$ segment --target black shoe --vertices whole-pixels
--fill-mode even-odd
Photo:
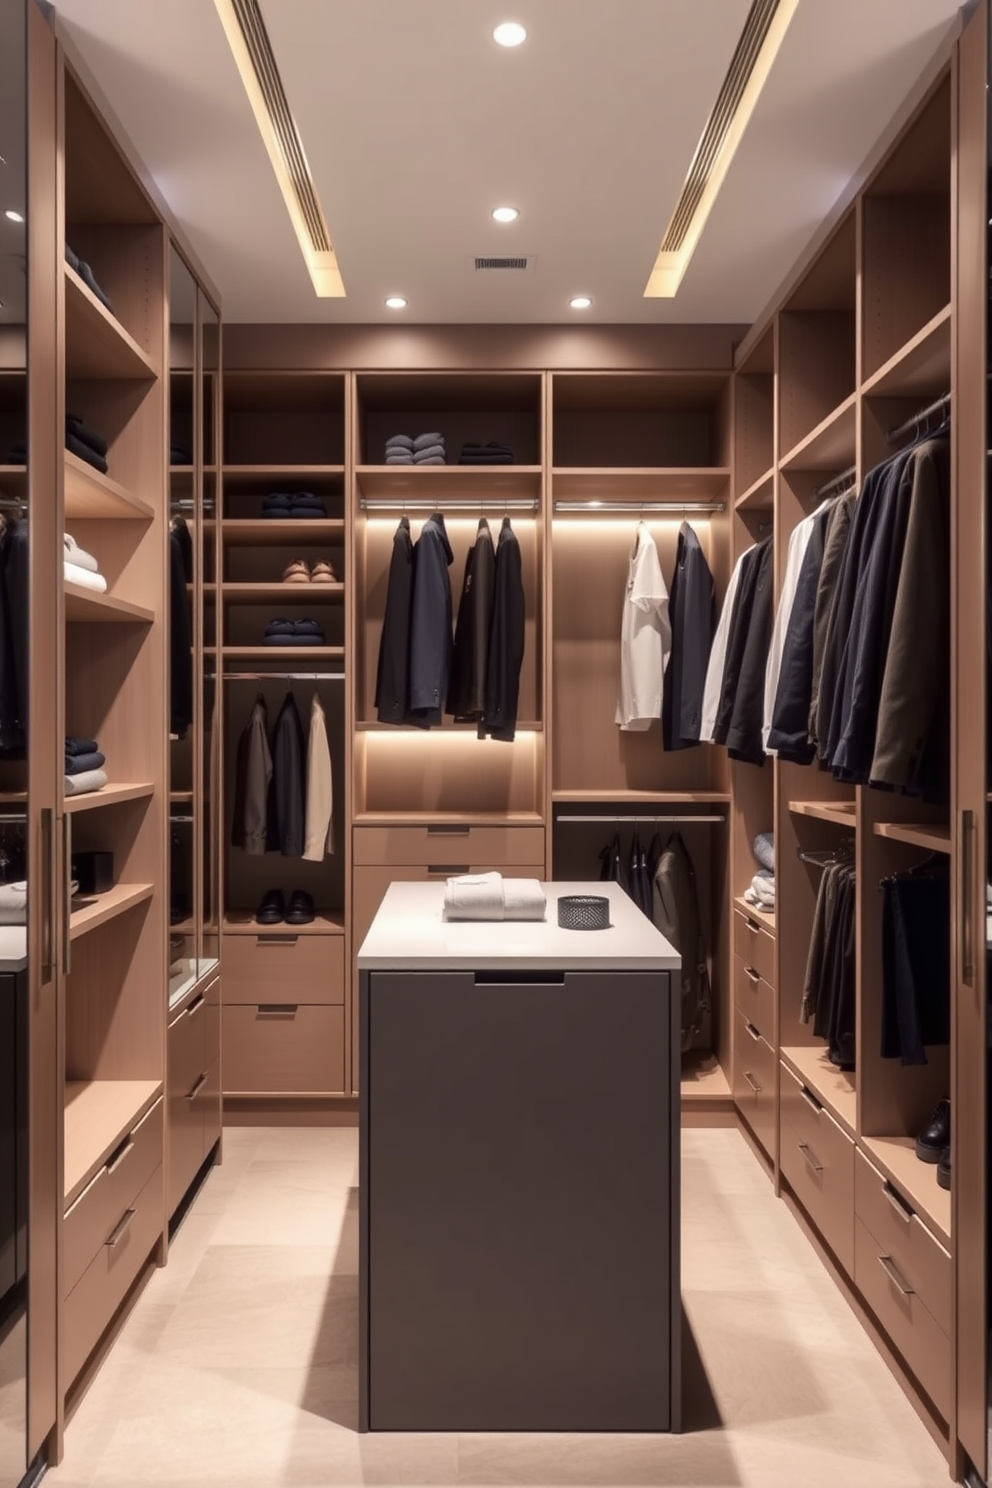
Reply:
[[[267,892],[264,896],[255,917],[258,924],[267,925],[283,923],[286,917],[286,908],[283,892],[279,889],[274,889]]]
[[[937,1183],[943,1190],[951,1190],[951,1149],[948,1145],[941,1154],[937,1166]]]
[[[917,1158],[924,1162],[934,1164],[938,1163],[944,1150],[950,1146],[951,1120],[950,1100],[944,1099],[938,1102],[931,1117],[916,1139],[915,1149]]]
[[[301,890],[293,891],[285,918],[287,924],[300,925],[312,923],[315,919],[314,902],[310,894]]]

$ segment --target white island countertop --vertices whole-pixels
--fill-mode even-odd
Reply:
[[[541,883],[548,902],[544,922],[508,921],[446,921],[443,917],[445,882],[392,882],[356,958],[360,970],[524,970],[544,967],[557,970],[679,970],[680,956],[617,883]],[[557,926],[557,898],[573,894],[606,896],[610,902],[610,928],[598,931],[572,931]]]
[[[12,973],[22,970],[27,967],[27,932],[25,926],[0,926],[0,972]]]

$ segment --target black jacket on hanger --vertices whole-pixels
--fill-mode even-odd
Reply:
[[[746,569],[742,569],[732,619],[721,699],[713,741],[725,744],[731,757],[758,765],[763,764],[765,757],[763,738],[765,672],[773,625],[773,557],[771,540],[767,539],[745,555]]]
[[[193,716],[193,676],[190,601],[187,589],[188,578],[187,553],[191,564],[192,552],[191,541],[186,522],[180,517],[172,520],[169,536],[169,653],[170,675],[170,733],[181,739],[185,737]]]
[[[378,721],[399,724],[405,722],[408,708],[408,672],[413,563],[413,549],[408,518],[403,516],[394,534],[388,580],[384,618],[380,641],[374,702]]]
[[[436,511],[424,524],[414,550],[410,632],[409,671],[409,720],[426,727],[440,723],[442,706],[446,700],[452,648],[452,603],[449,570],[453,557],[442,513]]]
[[[305,783],[306,751],[303,727],[293,694],[288,691],[275,724],[272,749],[273,763],[272,791],[274,812],[275,840],[267,843],[268,848],[279,850],[286,857],[302,857],[305,843]]]
[[[0,749],[20,752],[27,745],[28,717],[28,526],[26,518],[5,523],[0,544]]]
[[[768,744],[782,759],[801,764],[811,763],[815,751],[808,732],[813,672],[814,620],[818,587],[824,552],[824,539],[830,515],[829,509],[817,515],[812,528],[800,571],[788,627],[783,647]]]
[[[662,729],[664,748],[671,751],[699,745],[703,696],[714,628],[714,582],[707,560],[692,527],[683,522],[679,534],[674,575],[669,596],[669,610],[672,632],[671,652],[665,674],[662,709]]]
[[[713,743],[725,744],[733,713],[735,697],[748,634],[759,570],[764,551],[771,543],[767,539],[748,550],[742,557],[737,589],[735,593],[728,632],[720,697],[714,723]]]
[[[519,544],[508,517],[503,517],[497,548],[494,597],[487,663],[486,692],[486,708],[479,726],[479,737],[489,735],[496,739],[512,741],[515,735],[519,692],[519,682],[524,650],[525,624],[525,597],[522,578],[522,564]]]
[[[671,836],[660,857],[653,879],[653,923],[681,955],[680,989],[682,1050],[710,1048],[712,1040],[711,996],[695,873],[691,858],[680,834],[676,832]]]
[[[481,719],[485,710],[488,649],[495,585],[496,555],[488,523],[484,517],[479,522],[475,542],[467,556],[463,586],[458,611],[446,711],[459,720],[474,721]]]

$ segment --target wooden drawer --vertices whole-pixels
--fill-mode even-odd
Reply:
[[[68,1295],[65,1304],[65,1378],[67,1386],[75,1378],[162,1235],[164,1227],[162,1169],[159,1165],[136,1195],[119,1209],[101,1236],[97,1253]]]
[[[950,1334],[952,1311],[952,1265],[950,1255],[930,1233],[904,1198],[873,1165],[859,1148],[855,1164],[855,1212],[878,1244],[890,1258],[900,1275],[913,1290],[943,1332]]]
[[[221,1064],[218,1056],[209,1066],[205,1073],[205,1077],[196,1095],[196,1101],[200,1108],[203,1126],[201,1162],[205,1159],[220,1137],[222,1128],[222,1105]]]
[[[344,1004],[344,937],[332,935],[297,935],[284,926],[250,935],[232,934],[223,936],[224,977],[223,990],[225,1004]]]
[[[489,871],[493,865],[447,861],[436,865],[378,866],[355,867],[353,871],[353,943],[355,954],[359,951],[389,885],[393,881],[405,882],[442,881],[453,873]],[[520,863],[500,867],[499,871],[506,877],[542,879],[544,872],[543,860],[539,865]]]
[[[770,1045],[775,1045],[775,994],[768,982],[738,956],[734,957],[734,981],[736,1006],[759,1031]]]
[[[942,1417],[948,1420],[951,1401],[951,1347],[949,1339],[903,1275],[887,1247],[879,1243],[860,1218],[855,1216],[855,1282],[863,1297]]]
[[[344,1091],[344,1012],[343,1007],[290,1005],[275,1002],[254,1006],[225,1004],[223,1011],[223,1077],[225,1093],[233,1095],[256,1094],[338,1094]]]
[[[754,1133],[770,1157],[774,1152],[775,1118],[775,1072],[776,1058],[772,1048],[739,1009],[734,1024],[733,1092],[735,1104],[748,1121]]]
[[[66,1212],[64,1225],[65,1289],[68,1293],[78,1282],[129,1205],[163,1161],[163,1102],[160,1098],[130,1132]]]
[[[734,914],[734,951],[748,967],[757,972],[771,988],[775,988],[775,937],[756,921],[746,916],[735,907]]]
[[[196,1105],[196,1088],[205,1068],[204,1045],[204,1004],[197,999],[168,1028],[168,1046],[169,1151],[167,1173],[167,1202],[169,1215],[173,1214],[184,1196],[202,1161],[203,1137],[202,1115]]]
[[[784,1063],[781,1068],[781,1129],[780,1160],[782,1172],[799,1200],[847,1273],[854,1275],[854,1142],[812,1093]]]
[[[545,845],[544,828],[537,826],[456,826],[439,823],[435,825],[409,826],[359,826],[354,828],[354,864],[359,865],[421,866],[451,864],[483,864],[481,871],[504,870],[505,864],[530,864],[530,872],[523,875],[505,868],[507,875],[537,877],[539,868],[543,874]]]

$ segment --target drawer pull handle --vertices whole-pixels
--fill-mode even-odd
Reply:
[[[914,1211],[887,1180],[882,1184],[882,1192],[892,1208],[896,1213],[906,1224],[910,1223],[914,1215]]]
[[[471,828],[467,825],[447,824],[435,824],[427,826],[427,836],[468,836]]]
[[[205,1004],[204,994],[200,992],[187,1009],[187,1016],[191,1019],[199,1013]]]
[[[199,1077],[186,1097],[187,1101],[192,1103],[196,1098],[206,1083],[208,1078],[208,1073],[204,1072]]]
[[[818,1117],[823,1111],[823,1105],[811,1090],[804,1084],[800,1086],[800,1096]]]
[[[458,864],[440,864],[436,865],[428,865],[426,870],[429,876],[451,876],[464,875],[470,873],[470,865]]]
[[[760,925],[752,919],[748,918],[745,921],[745,925],[750,933],[756,935],[760,933]]]
[[[257,1009],[257,1017],[268,1018],[295,1018],[299,1006],[295,1004],[258,1004]]]
[[[112,1174],[134,1148],[135,1144],[132,1137],[128,1136],[112,1154],[105,1165],[105,1170],[108,1174]]]
[[[800,1142],[797,1145],[808,1167],[818,1174],[824,1172],[823,1165],[819,1163],[809,1147],[806,1143]]]
[[[889,1279],[905,1297],[909,1297],[915,1295],[912,1287],[908,1286],[901,1276],[888,1255],[879,1255],[878,1259],[879,1263]]]
[[[760,1039],[760,1031],[751,1024],[749,1020],[745,1020],[745,1027],[752,1040],[756,1042]]]
[[[762,1088],[757,1082],[750,1071],[744,1069],[743,1077],[750,1087],[753,1093],[757,1095],[762,1094]]]
[[[755,970],[745,965],[743,969],[744,969],[745,974],[751,982],[756,984],[760,979],[759,973]]]
[[[105,1242],[106,1247],[114,1250],[128,1230],[136,1213],[135,1208],[128,1208]]]
[[[295,945],[300,937],[294,934],[269,934],[256,936],[256,944],[258,947]]]

